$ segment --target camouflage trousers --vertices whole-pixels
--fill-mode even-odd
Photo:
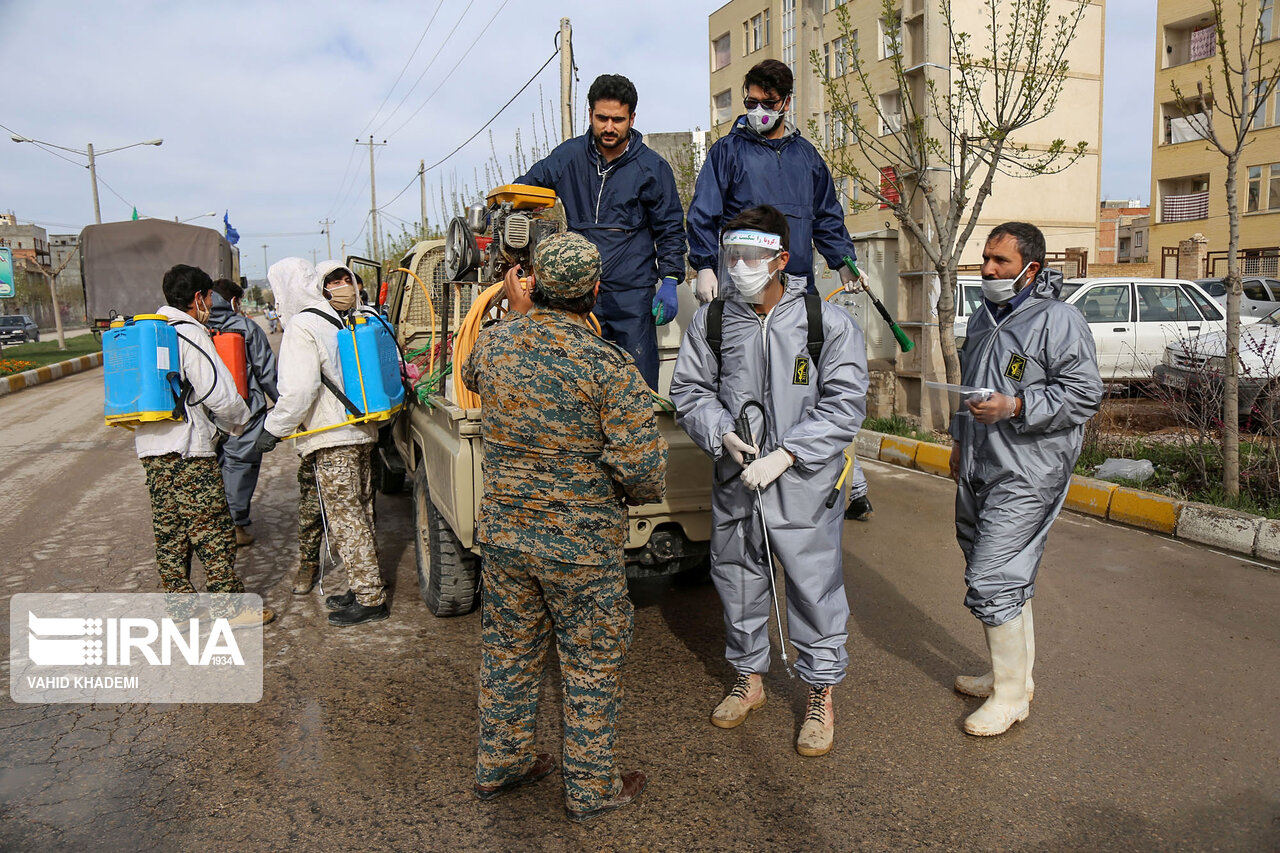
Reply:
[[[371,460],[372,444],[322,448],[303,458],[301,466],[314,468],[318,504],[326,521],[331,545],[336,548],[346,570],[350,587],[359,603],[366,606],[376,606],[385,602],[385,592],[380,573],[374,534],[374,497]],[[300,506],[299,530],[301,539],[304,523]],[[299,479],[301,485],[303,475],[300,470]]]
[[[574,810],[592,809],[621,790],[614,745],[621,698],[620,669],[632,637],[633,611],[627,592],[622,551],[614,563],[594,567],[546,560],[524,553],[485,544],[482,557],[483,592],[482,649],[478,706],[480,727],[476,774],[478,784],[502,784],[527,772],[535,760],[534,737],[539,690],[553,635],[560,660],[563,695],[563,775],[567,805]]]
[[[214,457],[184,458],[176,453],[141,458],[150,497],[157,563],[162,584],[167,593],[193,593],[197,591],[190,580],[192,552],[198,556],[205,569],[207,590],[212,593],[244,593],[244,585],[234,570],[236,542],[218,461]],[[174,605],[182,610],[181,602]]]
[[[323,537],[323,526],[316,480],[316,467],[313,460],[300,460],[297,476],[299,491],[298,527],[299,557],[299,568],[313,571],[318,570]]]

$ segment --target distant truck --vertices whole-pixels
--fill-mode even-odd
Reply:
[[[239,252],[218,231],[205,227],[153,219],[143,219],[86,226],[80,236],[81,268],[86,310],[95,336],[100,338],[102,330],[108,328],[112,317],[153,312],[164,300],[161,288],[164,273],[175,264],[188,264],[205,270],[213,279],[226,278],[239,281]]]

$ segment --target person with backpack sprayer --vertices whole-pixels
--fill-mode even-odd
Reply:
[[[766,702],[762,675],[769,669],[770,645],[768,630],[773,554],[781,565],[785,582],[790,640],[796,648],[796,673],[810,686],[806,714],[795,746],[800,755],[819,756],[831,750],[834,732],[832,688],[844,678],[848,661],[846,646],[849,609],[844,586],[841,545],[842,504],[826,504],[845,467],[844,453],[863,423],[868,378],[862,332],[847,312],[806,292],[805,278],[787,274],[789,231],[788,219],[775,208],[763,206],[745,210],[725,224],[719,250],[723,296],[698,310],[681,344],[670,392],[679,424],[715,462],[712,498],[711,574],[724,608],[727,658],[737,674],[732,689],[714,710],[711,722],[721,728],[735,727]],[[767,414],[739,428],[737,418],[751,417],[757,403]],[[771,526],[767,533],[758,522],[762,517]]]
[[[302,258],[286,258],[272,265],[267,275],[286,328],[280,346],[277,404],[268,415],[257,447],[264,453],[300,428],[309,433],[294,440],[302,462],[299,472],[300,496],[300,563],[294,589],[303,584],[308,592],[318,570],[320,520],[328,520],[326,531],[333,539],[348,575],[348,592],[326,597],[330,625],[343,627],[385,619],[389,615],[374,537],[373,491],[371,450],[376,439],[377,424],[348,422],[347,408],[334,390],[342,388],[342,373],[338,350],[338,332],[343,326],[340,315],[356,305],[357,295],[352,274],[338,262],[325,262],[319,269],[328,269],[327,276]],[[307,493],[314,474],[315,502]],[[308,563],[314,552],[316,565]]]

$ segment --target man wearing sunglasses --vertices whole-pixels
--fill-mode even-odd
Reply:
[[[744,84],[746,114],[738,118],[729,134],[712,145],[698,177],[687,218],[690,265],[697,271],[695,289],[699,302],[707,303],[718,296],[720,284],[717,274],[719,241],[722,225],[747,209],[766,204],[779,209],[786,216],[790,230],[791,253],[784,272],[806,279],[809,291],[815,292],[813,248],[815,244],[830,268],[838,271],[845,290],[855,292],[862,286],[842,260],[845,256],[857,258],[830,172],[818,151],[787,117],[792,105],[793,75],[787,64],[771,59],[760,62],[746,73]],[[845,518],[867,522],[873,511],[862,466],[855,464],[850,483],[850,499]]]

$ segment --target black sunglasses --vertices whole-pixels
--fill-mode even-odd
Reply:
[[[753,109],[758,106],[763,106],[767,109],[772,110],[777,110],[785,100],[785,98],[780,98],[768,100],[763,100],[747,97],[743,101],[744,107],[749,110]]]

